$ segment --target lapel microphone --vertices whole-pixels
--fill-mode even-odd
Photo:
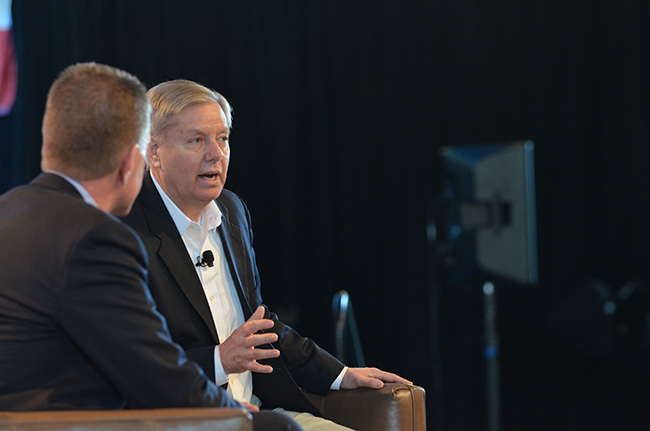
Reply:
[[[200,267],[213,267],[214,263],[214,256],[212,251],[211,250],[207,250],[202,253],[202,256],[197,256],[197,261],[195,265],[195,266]]]

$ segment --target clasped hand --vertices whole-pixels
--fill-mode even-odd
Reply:
[[[219,345],[219,353],[224,370],[226,374],[241,373],[246,371],[250,371],[260,373],[269,373],[273,372],[273,368],[269,365],[264,365],[257,362],[259,360],[279,357],[280,353],[278,349],[256,349],[255,347],[277,341],[278,337],[276,333],[258,333],[259,331],[269,329],[274,326],[274,322],[269,319],[264,319],[264,307],[259,306],[250,318],[238,328],[225,340]]]

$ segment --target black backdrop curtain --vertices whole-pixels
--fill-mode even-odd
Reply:
[[[244,197],[252,212],[265,299],[283,318],[327,348],[333,347],[329,304],[334,291],[346,288],[351,294],[367,362],[409,377],[429,390],[429,423],[440,429],[485,429],[484,382],[480,352],[480,299],[472,286],[450,289],[437,285],[425,234],[428,209],[438,193],[440,146],[528,138],[536,142],[540,285],[536,287],[507,287],[499,293],[499,326],[502,333],[503,428],[546,429],[575,425],[572,429],[629,429],[647,419],[640,408],[647,399],[645,366],[624,366],[645,355],[645,348],[622,343],[604,355],[587,355],[550,329],[549,316],[590,279],[599,278],[616,290],[635,276],[643,282],[648,278],[650,153],[648,61],[650,5],[645,1],[430,1],[319,2],[315,1],[13,0],[14,31],[19,63],[19,94],[13,113],[0,120],[0,190],[27,182],[39,172],[40,123],[48,87],[63,67],[82,60],[107,63],[133,72],[148,86],[173,78],[193,79],[224,93],[235,107],[229,188]],[[621,390],[634,395],[634,401],[624,405],[616,399]]]

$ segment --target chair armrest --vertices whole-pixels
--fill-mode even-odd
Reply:
[[[426,431],[426,423],[425,390],[418,386],[393,383],[388,383],[380,390],[365,388],[349,390],[330,391],[327,396],[318,395],[302,390],[315,406],[319,408],[326,418],[359,431]]]
[[[179,408],[175,409],[117,410],[83,411],[50,411],[28,412],[0,412],[0,429],[11,431],[35,431],[39,430],[56,431],[66,431],[91,430],[104,431],[111,430],[128,431],[173,430],[196,431],[208,429],[212,431],[253,431],[252,417],[246,410],[227,408]]]

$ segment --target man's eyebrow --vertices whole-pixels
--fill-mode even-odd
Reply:
[[[210,133],[200,126],[190,126],[186,128],[184,128],[180,131],[183,133],[190,134],[199,134],[206,135]],[[222,129],[217,131],[216,134],[219,135],[225,134],[230,135],[232,130],[231,128],[225,127]]]
[[[187,127],[182,129],[182,132],[185,133],[193,133],[191,134],[198,133],[205,134],[205,132],[202,128],[201,126],[189,126]]]

